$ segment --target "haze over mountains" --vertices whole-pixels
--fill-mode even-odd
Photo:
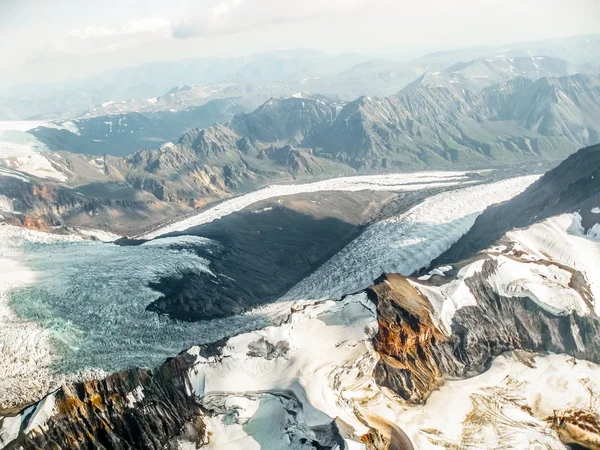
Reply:
[[[465,63],[478,59],[508,59],[544,56],[555,59],[561,73],[552,72],[554,76],[567,75],[564,71],[577,67],[577,71],[598,72],[599,35],[577,37],[511,44],[494,47],[472,48],[459,51],[433,53],[412,61],[399,61],[373,58],[368,55],[355,54],[331,55],[313,50],[293,50],[264,53],[243,57],[192,59],[175,62],[160,62],[111,71],[83,80],[44,86],[17,86],[0,96],[0,119],[8,120],[32,118],[69,118],[76,117],[97,106],[108,101],[140,100],[160,96],[179,85],[197,85],[201,89],[216,90],[215,97],[224,88],[240,93],[249,90],[257,94],[278,96],[289,95],[300,91],[331,96],[339,96],[346,100],[352,100],[362,95],[390,96],[426,72],[443,71],[458,63]],[[542,70],[537,76],[550,75]],[[514,70],[520,71],[518,63]]]
[[[133,217],[152,217],[145,210],[155,211],[156,221],[175,211],[179,213],[274,182],[315,179],[354,173],[375,173],[421,169],[484,168],[514,164],[557,163],[577,149],[600,142],[600,76],[593,69],[594,46],[600,46],[598,37],[588,36],[523,47],[515,46],[515,50],[493,49],[429,55],[419,60],[419,70],[434,66],[446,69],[418,74],[405,67],[413,75],[409,84],[398,83],[389,97],[362,96],[345,101],[340,89],[335,97],[296,91],[270,80],[272,91],[262,89],[262,81],[296,70],[316,53],[298,52],[287,55],[281,67],[265,56],[251,60],[266,71],[243,69],[258,85],[220,84],[214,88],[198,85],[180,85],[157,97],[123,101],[109,100],[87,111],[82,116],[59,121],[39,121],[26,132],[4,131],[4,157],[0,163],[8,172],[36,178],[48,191],[47,198],[35,198],[31,185],[14,177],[4,183],[11,188],[7,195],[21,221],[32,214],[48,223],[96,224],[121,223],[125,231]],[[366,86],[382,72],[361,73],[379,65],[373,61],[356,65],[344,74],[357,70]],[[577,63],[546,55],[522,56],[539,48],[554,48],[550,55],[572,55]],[[473,54],[481,58],[457,63],[453,58]],[[319,54],[332,64],[313,64],[329,72],[336,63]],[[574,47],[583,50],[575,58]]]

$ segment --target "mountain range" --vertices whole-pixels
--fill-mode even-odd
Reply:
[[[442,71],[475,60],[507,60],[504,70],[515,70],[515,75],[548,76],[569,75],[574,67],[578,72],[598,73],[598,55],[600,51],[600,39],[598,34],[490,47],[480,47],[434,53],[409,61],[393,57],[385,59],[353,53],[340,55],[331,55],[313,50],[293,50],[262,53],[243,57],[188,59],[180,61],[160,62],[110,71],[86,79],[40,86],[11,86],[0,93],[0,118],[4,120],[27,119],[68,119],[80,116],[108,102],[137,104],[162,95],[176,86],[193,86],[210,98],[223,98],[223,91],[229,91],[233,97],[248,94],[287,96],[300,91],[352,100],[362,95],[377,96],[390,96],[425,73]],[[547,57],[554,62],[510,63],[511,59],[524,61],[533,57]],[[486,76],[487,70],[473,76],[479,77]],[[538,73],[534,64],[541,67]],[[111,110],[106,112],[127,112]]]
[[[474,90],[418,82],[387,98],[364,97],[348,102],[312,95],[298,94],[292,97],[270,99],[251,112],[234,112],[252,108],[244,98],[216,100],[198,107],[176,112],[131,113],[78,119],[35,128],[29,131],[41,145],[56,151],[3,159],[3,165],[9,170],[27,174],[28,164],[44,164],[53,175],[38,170],[33,174],[42,177],[39,183],[63,185],[52,189],[76,189],[72,196],[78,200],[67,207],[71,220],[91,221],[83,204],[103,204],[102,197],[116,200],[115,191],[128,198],[146,197],[182,212],[271,183],[324,178],[342,174],[403,171],[427,168],[483,168],[559,161],[580,147],[600,142],[600,76],[576,74],[562,77],[543,77],[536,80],[520,77]],[[58,215],[47,208],[34,209],[29,188],[12,188],[7,195],[16,202],[16,210],[28,215],[51,217],[50,223],[64,220],[64,210]],[[204,128],[194,128],[175,140],[174,135],[198,120],[213,122],[232,116],[231,120]],[[123,155],[123,145],[132,150],[164,141],[168,144]],[[94,148],[114,153],[102,156],[78,154],[92,152]],[[42,181],[45,176],[54,176],[56,181]],[[6,183],[21,183],[14,177]]]

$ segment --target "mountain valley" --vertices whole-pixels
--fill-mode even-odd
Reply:
[[[284,48],[295,27],[322,37],[307,3],[286,7],[234,1],[201,7],[202,18],[146,19],[108,27],[84,26],[67,32],[82,47],[106,39],[105,56],[124,53],[133,64],[145,56],[130,49],[145,48],[165,56],[163,44],[188,48],[188,59],[147,62],[62,82],[16,85],[0,94],[0,344],[0,449],[361,450],[600,449],[600,42],[600,34],[493,45],[439,51],[415,58],[419,45],[411,43],[405,54],[330,53],[305,49],[269,51],[245,56],[205,56],[201,45],[245,47],[244,37],[264,34]],[[344,14],[329,5],[327,29],[348,20],[356,5],[344,5]],[[502,4],[513,19],[528,9]],[[452,15],[458,4],[444,12],[430,11],[425,16]],[[443,18],[420,26],[430,34]],[[242,11],[242,28],[228,28]],[[288,8],[299,17],[270,14]],[[55,65],[79,57],[57,57]],[[383,12],[373,1],[373,14]]]

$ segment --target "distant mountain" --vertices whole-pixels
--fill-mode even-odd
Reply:
[[[191,85],[181,85],[173,87],[166,93],[156,97],[116,101],[107,101],[100,104],[82,114],[83,118],[138,112],[143,113],[169,111],[174,112],[204,105],[213,100],[236,99],[240,102],[245,101],[249,104],[257,106],[268,99],[272,95],[260,94],[260,87],[250,85],[228,84],[218,84],[209,86]]]
[[[79,116],[102,103],[151,98],[162,95],[175,86],[188,85],[215,86],[238,85],[238,92],[226,96],[240,96],[239,89],[245,90],[253,88],[248,86],[262,85],[259,93],[278,94],[287,81],[294,80],[296,92],[301,81],[308,78],[324,77],[350,68],[369,57],[355,53],[332,55],[313,50],[292,50],[263,53],[240,57],[206,58],[150,63],[132,67],[114,70],[78,81],[40,86],[23,86],[13,89],[13,93],[0,98],[0,119],[7,120],[30,118],[70,118]]]
[[[150,146],[122,157],[81,155],[65,152],[38,153],[27,156],[7,157],[0,162],[10,176],[52,179],[39,184],[65,185],[85,191],[88,205],[106,197],[113,199],[123,186],[129,189],[128,196],[141,192],[167,204],[186,210],[272,183],[330,177],[334,175],[428,169],[485,168],[522,163],[541,163],[562,160],[577,148],[600,143],[600,76],[576,74],[564,77],[533,80],[520,77],[479,90],[457,89],[429,85],[417,86],[386,98],[362,97],[349,103],[304,94],[286,99],[270,99],[251,113],[239,113],[228,122],[188,131],[173,144]],[[154,139],[168,137],[157,134],[159,119],[165,124],[163,132],[176,132],[176,123],[169,129],[168,114],[199,120],[192,110],[175,113],[129,114],[107,119],[100,117],[55,124],[57,130],[48,126],[30,131],[54,151],[71,144],[74,151],[87,152],[94,148],[109,148],[114,145],[147,145]],[[58,220],[68,213],[89,223],[85,208],[61,205],[57,214],[52,196],[45,212],[40,206],[24,208]],[[233,106],[223,100],[199,108],[197,112],[214,105],[223,115],[232,114]],[[22,187],[13,189],[18,203],[24,191]]]
[[[457,91],[442,87],[423,86],[386,98],[363,97],[347,104],[318,97],[271,99],[251,113],[236,115],[229,123],[187,133],[172,148],[137,152],[120,161],[111,159],[107,164],[117,167],[123,178],[137,187],[153,193],[160,199],[193,205],[196,198],[217,198],[231,192],[240,192],[270,181],[311,177],[324,177],[356,170],[364,172],[431,168],[486,167],[522,162],[557,161],[567,156],[580,146],[600,142],[600,78],[584,74],[558,78],[542,78],[536,81],[518,78],[477,91]]]
[[[291,142],[300,143],[306,138],[327,129],[334,121],[339,111],[343,106],[344,102],[334,102],[324,97],[316,96],[309,97],[299,93],[293,97],[286,99],[271,99],[249,114],[238,115],[232,120],[230,125],[237,133],[267,142]]]
[[[115,156],[123,156],[144,148],[155,148],[178,139],[181,135],[193,128],[206,128],[218,123],[226,122],[239,113],[252,111],[268,98],[258,96],[246,96],[248,97],[212,100],[201,106],[172,111],[162,111],[143,113],[133,112],[75,119],[65,122],[43,125],[28,131],[51,150],[96,155],[109,154]]]
[[[356,168],[371,169],[446,167],[457,164],[474,166],[531,160],[560,160],[579,147],[600,142],[600,76],[574,75],[560,78],[542,78],[536,81],[518,78],[478,91],[460,90],[430,85],[413,86],[397,95],[385,98],[362,97],[348,104],[341,110],[329,129],[306,139],[304,145],[318,150],[319,154],[343,161]]]
[[[569,38],[520,43],[494,47],[480,47],[454,51],[433,53],[412,61],[384,60],[358,54],[329,55],[315,50],[298,50],[269,52],[241,57],[190,59],[179,61],[158,62],[114,70],[81,80],[67,83],[57,83],[40,86],[16,86],[0,97],[0,120],[31,119],[68,119],[86,114],[101,115],[152,109],[152,100],[176,86],[190,85],[196,90],[195,98],[219,98],[254,94],[278,96],[303,91],[351,100],[363,95],[378,96],[390,96],[427,72],[440,72],[469,61],[545,57],[564,60],[578,67],[578,72],[595,73],[600,72],[600,34]],[[513,63],[515,76],[528,76],[529,69]],[[558,76],[571,74],[561,72],[540,70],[539,76]],[[89,112],[100,105],[110,103],[100,109],[110,106],[116,104],[105,111]],[[465,79],[474,80],[474,75],[464,73]],[[466,69],[455,68],[458,72],[470,72]],[[181,108],[175,102],[170,108]],[[179,98],[179,92],[169,92]],[[507,80],[498,77],[495,82]],[[197,102],[186,106],[199,106]]]
[[[587,68],[575,65],[558,58],[537,56],[533,57],[499,58],[487,59],[479,58],[471,61],[457,63],[442,71],[425,73],[415,81],[407,85],[402,91],[406,92],[420,86],[429,86],[446,87],[452,89],[467,89],[474,90],[486,87],[518,77],[524,77],[534,80],[544,77],[559,77],[589,72]]]
[[[113,178],[121,178],[136,188],[150,192],[160,199],[193,207],[228,196],[234,193],[247,191],[270,182],[298,179],[318,178],[353,172],[351,168],[343,164],[318,157],[309,149],[298,148],[290,143],[293,139],[283,139],[271,142],[262,141],[252,136],[239,134],[231,127],[244,125],[244,117],[238,117],[228,125],[218,125],[205,129],[195,129],[182,136],[176,144],[170,147],[156,150],[145,150],[134,153],[124,158],[106,158],[106,173]],[[293,138],[302,128],[293,127],[288,130]],[[273,130],[258,128],[259,132],[266,133]],[[286,104],[293,104],[298,99],[293,99]],[[256,116],[248,115],[255,120]]]
[[[534,41],[530,41],[493,46],[486,46],[450,51],[442,51],[429,54],[415,60],[423,64],[444,63],[450,61],[469,61],[479,58],[510,58],[540,56],[545,56],[567,60],[574,64],[592,64],[597,66],[600,59],[600,34],[594,34]]]

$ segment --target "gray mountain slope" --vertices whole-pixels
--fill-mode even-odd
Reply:
[[[434,86],[420,86],[386,98],[363,97],[346,105],[328,130],[305,140],[304,145],[319,149],[319,153],[343,161],[356,168],[367,169],[442,167],[457,165],[481,166],[520,161],[547,160],[561,160],[578,148],[600,142],[600,76],[576,74],[572,76],[557,78],[542,78],[536,81],[519,78],[495,85],[480,91],[458,90]]]
[[[156,148],[167,142],[175,141],[189,130],[196,128],[206,128],[218,123],[226,122],[239,113],[251,112],[268,98],[257,96],[213,100],[201,106],[174,111],[161,111],[144,113],[134,112],[69,120],[78,130],[61,129],[48,126],[41,126],[28,131],[52,150],[93,155],[104,154],[123,156],[144,148]]]
[[[472,228],[447,251],[431,263],[432,267],[468,258],[477,252],[491,245],[508,231],[517,228],[523,228],[550,217],[564,213],[577,212],[581,215],[583,227],[595,222],[591,209],[600,204],[600,144],[579,150],[553,169],[544,174],[541,178],[519,195],[504,203],[488,207],[476,220]]]

